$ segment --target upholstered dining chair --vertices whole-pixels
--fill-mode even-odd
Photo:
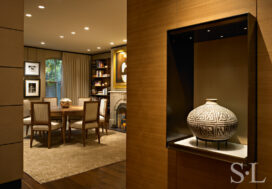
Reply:
[[[24,101],[23,99],[23,125],[26,126],[26,136],[28,135],[28,131],[31,124],[31,114],[30,110],[31,108],[31,104],[30,100],[25,99]]]
[[[48,102],[50,103],[50,107],[53,108],[57,108],[58,106],[58,101],[57,97],[44,97],[43,100],[43,102]],[[60,116],[56,116],[58,115],[51,117],[52,120],[57,121],[61,121],[62,119],[62,117]]]
[[[79,99],[78,97],[78,106],[84,106],[84,102],[92,101],[91,100],[91,98],[90,97],[86,97],[84,98],[80,97]],[[80,120],[82,120],[82,115],[72,115],[70,116],[69,117],[69,124],[72,122]]]
[[[106,131],[106,135],[108,132],[108,126],[107,122],[108,118],[107,113],[107,105],[108,99],[106,98],[102,98],[100,101],[99,116],[99,126],[102,127],[102,133],[104,133],[104,128]]]
[[[61,129],[63,133],[63,131],[61,126],[62,124],[58,122],[55,122],[51,121],[50,112],[50,102],[32,102],[31,105],[31,132],[30,147],[32,148],[33,139],[34,135],[34,131],[43,131],[47,132],[48,136],[48,148],[52,147],[51,146],[51,133],[54,129],[55,130]]]
[[[92,101],[91,98],[92,97],[88,97],[84,98],[80,97],[79,99],[78,97],[78,104],[79,106],[83,106],[84,104],[84,102],[88,101]]]
[[[89,129],[95,129],[98,139],[98,143],[100,143],[100,138],[99,125],[98,120],[99,122],[99,102],[97,101],[86,101],[88,102],[84,102],[84,108],[83,119],[78,121],[72,122],[69,125],[69,140],[71,137],[71,130],[72,128],[76,129],[80,129],[82,132],[83,147],[84,146],[85,146],[86,135],[86,131]]]
[[[43,100],[43,102],[50,102],[50,106],[51,108],[58,107],[58,101],[57,97],[44,97]]]

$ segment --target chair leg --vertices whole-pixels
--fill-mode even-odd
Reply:
[[[96,131],[98,139],[98,143],[100,144],[100,133],[99,128],[96,128]]]
[[[49,129],[48,134],[48,149],[50,149],[51,145],[51,131]]]
[[[26,137],[28,135],[29,125],[26,125]]]
[[[71,128],[69,124],[69,140],[71,140]]]
[[[104,123],[106,131],[106,134],[108,134],[108,125],[105,121]]]
[[[31,131],[30,144],[30,148],[32,148],[33,138],[34,133],[33,128],[31,125]]]
[[[82,133],[83,145],[85,148],[85,129],[82,129]]]

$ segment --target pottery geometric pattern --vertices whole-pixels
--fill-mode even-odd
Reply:
[[[233,136],[236,131],[238,126],[238,122],[237,118],[233,112],[226,108],[221,106],[216,103],[217,99],[207,99],[205,104],[200,106],[196,108],[190,112],[187,118],[187,122],[189,126],[190,129],[195,136],[201,139],[212,140],[216,141],[223,140],[227,140]]]

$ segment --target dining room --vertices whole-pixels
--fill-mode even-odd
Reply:
[[[78,2],[72,1],[63,2],[47,1],[37,2],[33,0],[25,0],[24,36],[24,72],[23,80],[24,84],[23,115],[24,129],[23,127],[24,173],[40,184],[48,183],[60,179],[117,163],[126,161],[126,85],[127,79],[126,24],[125,20],[126,10],[126,1],[120,0],[119,5],[109,2],[106,7],[101,4],[95,4],[85,1]],[[78,6],[77,15],[81,11],[85,12],[86,17],[69,15],[69,8]],[[106,11],[111,11],[102,18],[94,17],[96,11]],[[88,13],[88,7],[92,6],[93,13]],[[114,14],[114,18],[109,18],[115,10],[120,13]],[[115,20],[110,25],[107,21],[108,19]],[[62,27],[53,27],[58,23]],[[100,33],[107,28],[108,32]],[[57,18],[54,22],[51,18]]]

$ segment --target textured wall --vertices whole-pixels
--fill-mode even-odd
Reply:
[[[0,184],[17,180],[22,177],[23,165],[23,148],[22,139],[23,129],[22,122],[23,114],[22,116],[23,88],[23,35],[24,1],[20,0],[1,0],[0,3],[0,84],[1,88],[0,97],[0,171]]]

